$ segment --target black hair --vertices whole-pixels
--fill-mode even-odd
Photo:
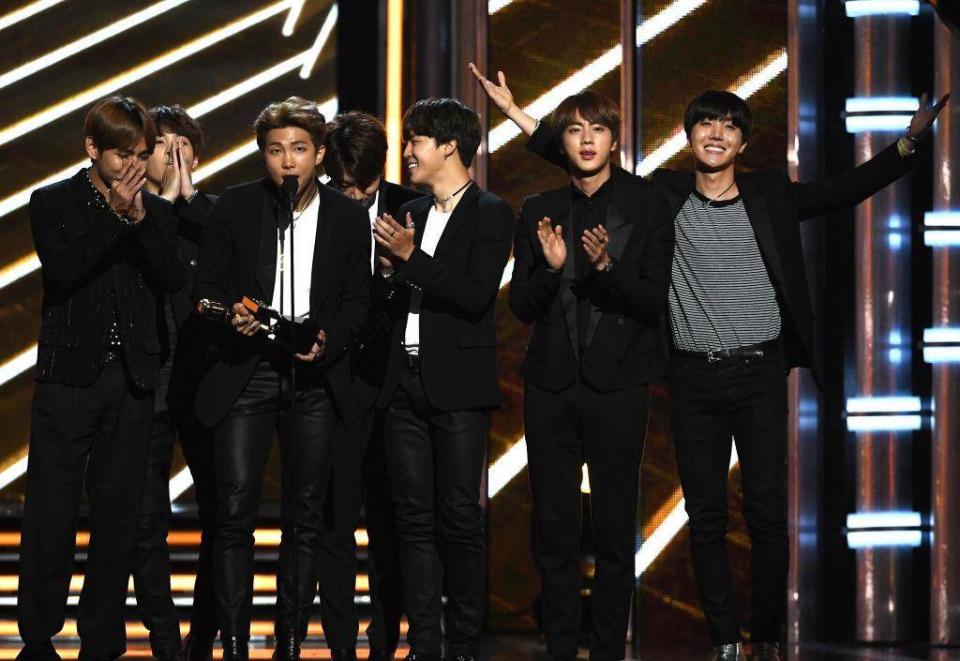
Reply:
[[[157,127],[158,134],[168,132],[187,138],[190,142],[196,157],[200,156],[204,146],[204,136],[199,122],[188,114],[179,104],[170,106],[164,105],[156,106],[150,109],[150,113]]]
[[[744,142],[748,142],[752,127],[752,114],[749,107],[744,100],[735,94],[725,91],[708,90],[702,93],[691,101],[684,114],[684,128],[688,138],[694,125],[704,119],[712,120],[730,117],[733,124],[741,130]]]
[[[408,108],[403,119],[403,138],[408,141],[415,135],[433,138],[438,145],[456,140],[459,157],[465,167],[469,167],[480,145],[482,130],[477,112],[453,98],[433,98],[418,101]]]

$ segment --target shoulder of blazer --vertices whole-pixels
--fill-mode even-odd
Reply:
[[[61,180],[34,190],[30,198],[37,197],[49,198],[56,200],[64,200],[68,198],[83,199],[88,190],[89,185],[82,169],[69,178]]]
[[[432,197],[428,195],[412,200],[402,205],[397,211],[397,221],[401,223],[404,215],[408,212],[412,213],[414,215],[425,212],[432,203]]]
[[[541,209],[555,209],[560,206],[568,203],[570,199],[570,184],[558,188],[532,194],[524,198],[522,203],[521,210],[527,213],[536,213]]]
[[[784,171],[776,169],[768,169],[749,172],[737,173],[737,179],[739,183],[746,183],[748,187],[752,187],[764,194],[769,194],[774,191],[769,190],[771,187],[778,188],[788,185],[791,181],[789,177]]]
[[[398,209],[408,202],[424,197],[425,194],[417,190],[406,188],[406,187],[383,180],[381,190],[384,197],[384,207],[388,209]]]
[[[502,206],[509,210],[510,208],[508,204],[501,198],[488,190],[478,188],[477,193],[477,205],[479,209],[484,209],[497,206]]]
[[[695,181],[694,173],[690,170],[689,172],[659,168],[651,174],[650,181],[659,188],[664,189],[671,189],[678,192],[688,192],[694,189]]]
[[[369,219],[366,209],[339,191],[330,186],[320,185],[318,187],[322,212],[326,219],[332,219],[339,224],[352,230],[358,234],[362,234],[368,241],[370,228]]]

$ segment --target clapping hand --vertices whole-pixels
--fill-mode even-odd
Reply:
[[[387,253],[400,260],[407,261],[415,248],[414,239],[414,225],[411,213],[407,212],[406,217],[406,226],[401,225],[389,214],[385,213],[376,219],[374,237],[377,244],[383,247]]]
[[[553,227],[549,218],[545,217],[538,222],[537,231],[537,236],[539,240],[546,260],[549,268],[555,271],[561,270],[567,257],[567,249],[566,244],[562,235],[562,226]]]
[[[611,259],[608,253],[609,237],[604,225],[599,225],[593,229],[588,229],[583,232],[582,239],[582,244],[587,254],[589,262],[596,270],[605,270]]]

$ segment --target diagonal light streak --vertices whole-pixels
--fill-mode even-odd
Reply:
[[[282,29],[282,34],[287,37],[292,36],[295,30],[297,20],[298,20],[306,0],[292,0],[290,9]]]
[[[618,67],[622,61],[622,45],[618,44],[535,100],[523,109],[528,115],[541,119],[556,108],[564,98],[589,86]],[[640,24],[636,29],[635,41],[638,46],[645,44],[677,23],[692,12],[704,5],[708,0],[678,0]],[[511,120],[505,120],[489,132],[488,140],[489,153],[495,152],[522,132]]]
[[[22,79],[32,75],[52,65],[60,62],[125,31],[152,19],[185,3],[190,0],[164,0],[158,3],[108,25],[92,33],[78,39],[0,75],[0,88],[6,87]]]
[[[5,287],[40,268],[40,264],[39,259],[35,252],[30,254],[7,266],[0,270],[0,289]]]
[[[488,3],[488,14],[492,15],[498,12],[506,7],[511,4],[515,0],[490,0]]]
[[[288,9],[292,0],[281,0],[258,11],[229,23],[220,28],[188,42],[149,61],[127,70],[111,78],[63,100],[45,109],[0,130],[0,146],[20,137],[123,87],[137,82],[159,71],[263,22]]]
[[[22,351],[11,359],[0,365],[0,387],[15,378],[32,367],[33,367],[36,361],[38,345],[35,344]]]
[[[64,1],[65,0],[38,0],[1,16],[0,17],[0,31],[31,17]]]
[[[337,22],[338,16],[338,5],[334,2],[318,34],[314,43],[306,53],[304,62],[299,75],[301,79],[308,79],[312,72],[313,68],[332,32]]]
[[[769,83],[786,70],[788,62],[788,57],[786,51],[781,49],[770,55],[766,61],[735,83],[729,90],[744,99],[750,97]],[[644,176],[648,175],[682,150],[687,144],[685,132],[681,127],[665,142],[652,151],[648,156],[637,163],[637,174]]]
[[[0,490],[4,489],[10,484],[21,477],[26,472],[27,466],[27,449],[25,446],[18,454],[16,459],[9,465],[0,472]]]

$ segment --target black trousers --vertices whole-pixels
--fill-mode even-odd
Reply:
[[[727,482],[732,438],[736,441],[742,476],[744,513],[751,540],[752,598],[752,641],[778,641],[783,639],[789,554],[786,526],[786,381],[782,354],[777,348],[761,359],[728,359],[712,363],[694,356],[675,354],[671,360],[670,395],[670,418],[682,488],[688,513],[695,575],[713,642],[717,645],[740,641],[740,629],[726,542],[728,514]]]
[[[386,454],[394,505],[404,604],[409,624],[408,639],[412,653],[440,654],[443,635],[441,627],[442,606],[441,595],[444,584],[448,598],[445,616],[447,656],[478,655],[483,612],[486,570],[481,504],[481,480],[484,467],[490,420],[489,411],[443,411],[432,408],[425,397],[418,366],[405,366],[398,387],[385,411]]]
[[[305,369],[298,374],[295,419],[291,414],[290,404],[293,399],[289,382],[284,380],[282,398],[278,386],[278,371],[268,362],[261,362],[243,392],[213,432],[218,506],[215,551],[216,592],[221,636],[248,640],[250,628],[254,563],[254,536],[261,485],[275,431],[279,434],[282,466],[281,511],[281,538],[277,584],[276,636],[282,638],[292,636],[305,637],[310,609],[314,598],[318,575],[317,563],[323,526],[323,509],[332,463],[337,420],[332,401],[319,380]],[[295,424],[297,440],[294,451],[291,433]]]
[[[86,388],[39,382],[35,386],[22,532],[18,608],[19,631],[25,645],[18,658],[25,659],[51,655],[51,638],[63,627],[72,568],[85,465],[91,534],[78,615],[81,659],[122,656],[126,647],[124,613],[128,579],[132,568],[153,404],[153,391],[141,391],[130,385],[121,360],[107,364],[96,381]]]
[[[387,653],[395,652],[399,641],[402,612],[400,567],[397,552],[393,518],[394,514],[385,456],[382,414],[371,410],[363,422],[359,438],[347,438],[337,444],[335,461],[326,508],[326,529],[321,549],[319,587],[321,598],[321,617],[328,646],[333,650],[356,647],[359,618],[354,598],[357,569],[357,549],[354,534],[358,524],[360,511],[364,510],[368,539],[367,551],[371,620],[366,632],[370,648]]]
[[[177,418],[167,409],[155,412],[151,433],[143,502],[138,523],[137,551],[133,574],[136,598],[141,617],[150,634],[151,648],[155,656],[176,651],[181,645],[178,613],[171,596],[170,581],[171,572],[167,537],[170,527],[169,481],[175,438],[179,437],[182,450],[193,479],[201,533],[201,539],[194,589],[190,631],[196,639],[214,640],[217,630],[212,568],[216,501],[212,438],[209,430],[188,415]]]
[[[154,656],[176,653],[181,645],[178,613],[172,599],[170,580],[171,571],[167,538],[170,516],[169,481],[175,438],[173,423],[167,410],[155,412],[151,429],[143,498],[138,524],[136,555],[133,573],[135,594],[141,618],[149,633],[151,648]]]
[[[580,381],[559,392],[546,391],[528,382],[524,392],[524,416],[529,476],[534,505],[535,551],[540,573],[543,608],[542,624],[551,656],[572,656],[577,654],[581,619],[581,487],[583,463],[588,467],[591,488],[590,507],[596,553],[596,567],[591,596],[591,659],[623,660],[634,584],[634,565],[639,474],[648,417],[649,390],[647,385],[602,394]]]

